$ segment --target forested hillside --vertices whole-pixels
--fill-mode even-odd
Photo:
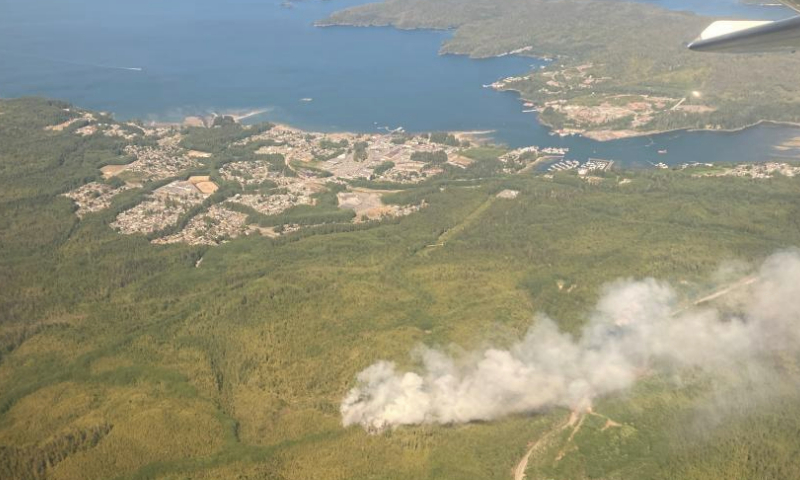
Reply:
[[[469,349],[492,345],[504,347],[521,338],[539,312],[550,315],[564,331],[577,333],[606,283],[619,278],[652,276],[672,283],[688,303],[740,277],[716,275],[721,265],[736,261],[742,276],[772,252],[800,245],[800,180],[782,177],[760,180],[693,176],[681,171],[611,171],[588,183],[571,174],[503,173],[488,148],[478,163],[414,185],[394,185],[384,200],[392,204],[426,203],[427,207],[402,218],[352,225],[347,218],[328,217],[324,227],[274,239],[251,234],[217,246],[156,245],[145,235],[119,235],[109,224],[158,183],[147,181],[116,196],[108,209],[77,218],[73,202],[61,194],[91,181],[113,182],[101,176],[100,167],[127,162],[124,137],[75,134],[79,121],[61,130],[46,129],[83,113],[60,102],[37,99],[0,100],[0,479],[175,479],[193,478],[310,479],[506,479],[534,441],[546,439],[530,458],[526,478],[797,479],[800,423],[797,358],[783,358],[782,387],[766,402],[741,402],[725,411],[713,410],[719,390],[703,372],[686,372],[677,379],[647,374],[632,391],[601,398],[578,430],[562,429],[571,412],[558,408],[485,422],[401,427],[372,434],[357,426],[343,428],[339,407],[359,372],[381,358],[412,368],[409,352],[419,345]],[[212,150],[211,163],[221,159],[220,131],[186,131],[193,144]],[[516,198],[499,198],[496,193],[510,189],[520,193]]]

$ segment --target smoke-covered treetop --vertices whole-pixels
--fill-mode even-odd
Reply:
[[[418,372],[398,372],[393,362],[380,361],[358,374],[358,385],[350,391],[340,407],[344,426],[358,424],[371,431],[402,425],[434,423],[445,424],[495,420],[511,414],[543,412],[556,407],[565,407],[578,412],[589,409],[596,398],[630,388],[638,377],[668,373],[679,375],[683,369],[701,369],[711,376],[747,374],[758,389],[768,390],[776,377],[775,358],[781,354],[796,357],[800,354],[800,254],[794,251],[774,255],[767,260],[753,280],[752,290],[739,306],[743,315],[725,315],[713,308],[693,307],[681,310],[676,292],[667,284],[653,280],[620,280],[607,286],[578,338],[561,332],[554,321],[544,316],[538,319],[521,341],[506,349],[494,348],[462,355],[454,358],[434,349],[420,348],[416,353],[422,366]]]

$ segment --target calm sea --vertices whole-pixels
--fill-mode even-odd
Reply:
[[[681,133],[603,143],[577,138],[555,138],[523,109],[515,94],[483,89],[482,85],[538,67],[538,61],[517,56],[475,61],[461,56],[438,56],[438,48],[449,32],[400,31],[389,28],[315,28],[312,23],[335,10],[366,2],[362,0],[301,1],[288,8],[275,0],[0,0],[0,96],[40,95],[68,100],[82,107],[113,112],[120,119],[176,121],[188,115],[235,111],[266,110],[254,119],[284,122],[308,129],[366,131],[402,127],[409,131],[454,130],[492,130],[496,139],[512,146],[531,145],[570,147],[571,158],[606,157],[631,165],[646,165],[650,162],[678,163],[692,161],[760,161],[780,153],[772,147],[800,133],[791,128],[763,126],[736,133]],[[785,8],[744,5],[734,0],[652,0],[662,6],[709,14],[756,18],[782,18],[790,13]]]

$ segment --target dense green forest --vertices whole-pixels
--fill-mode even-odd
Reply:
[[[714,288],[714,273],[723,262],[740,261],[752,266],[775,251],[800,244],[800,179],[695,178],[681,171],[614,171],[591,184],[568,174],[547,178],[534,172],[502,175],[492,149],[482,149],[471,169],[455,169],[417,186],[395,185],[385,203],[409,204],[425,200],[428,208],[392,221],[353,225],[348,214],[336,213],[330,192],[319,197],[320,213],[343,216],[308,234],[272,239],[250,235],[216,247],[151,244],[144,235],[119,235],[108,226],[118,214],[155,185],[146,183],[115,197],[109,209],[77,219],[72,202],[61,194],[90,181],[102,181],[99,167],[126,162],[123,138],[75,134],[78,123],[59,132],[44,129],[80,114],[60,102],[37,99],[0,100],[0,479],[183,479],[187,478],[296,479],[507,479],[532,441],[553,438],[529,460],[527,478],[776,479],[799,478],[800,420],[796,359],[788,359],[785,388],[756,409],[742,404],[723,416],[709,411],[715,391],[703,374],[686,374],[681,384],[659,376],[648,376],[631,391],[600,399],[573,439],[557,428],[570,414],[560,409],[461,425],[402,427],[371,435],[359,427],[342,428],[339,406],[358,372],[381,358],[409,366],[409,353],[418,345],[471,348],[508,345],[525,333],[539,311],[554,317],[565,332],[578,332],[605,284],[618,278],[651,276],[673,282],[688,299]],[[211,164],[249,155],[248,150],[226,145],[244,135],[235,125],[184,131],[186,146],[212,151]],[[515,200],[496,197],[505,188],[520,192]],[[623,426],[604,429],[606,417]],[[276,169],[286,166],[274,156]]]

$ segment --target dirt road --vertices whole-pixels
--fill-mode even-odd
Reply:
[[[537,451],[546,446],[550,439],[566,428],[573,427],[579,422],[582,416],[577,412],[573,411],[567,419],[562,423],[558,425],[545,434],[532,444],[525,454],[512,471],[514,480],[524,480],[526,476],[525,473],[531,456]]]

